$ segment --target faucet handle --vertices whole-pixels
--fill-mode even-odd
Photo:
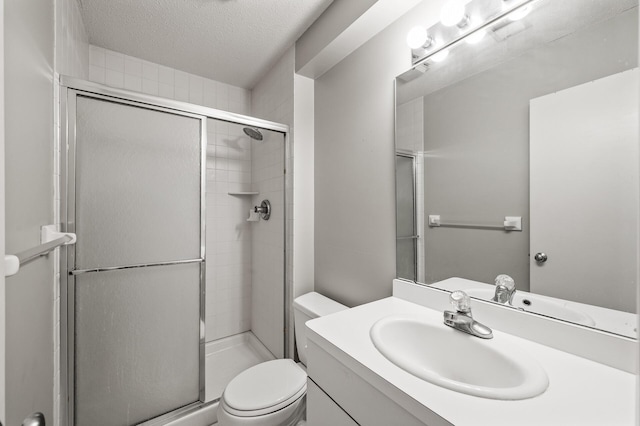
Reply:
[[[509,276],[505,274],[501,274],[496,277],[495,281],[495,285],[498,286],[502,286],[506,288],[510,292],[515,289],[515,282],[512,277]]]
[[[450,303],[452,304],[456,311],[464,313],[469,313],[471,310],[470,302],[470,298],[464,291],[458,290],[451,293],[449,299]]]

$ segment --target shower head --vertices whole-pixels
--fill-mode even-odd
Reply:
[[[261,141],[263,140],[263,136],[261,132],[257,128],[251,127],[244,127],[243,130],[245,134],[255,140]]]

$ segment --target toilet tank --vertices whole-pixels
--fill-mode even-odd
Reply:
[[[304,325],[308,320],[327,315],[344,310],[349,308],[316,292],[311,292],[298,297],[293,301],[294,317],[294,327],[296,340],[296,344],[300,360],[305,366],[307,365],[306,338],[306,329]]]

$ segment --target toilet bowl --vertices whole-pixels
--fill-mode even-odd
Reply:
[[[302,423],[306,414],[306,397],[307,377],[306,370],[291,359],[279,359],[259,364],[244,371],[231,380],[225,389],[218,410],[218,425],[223,426],[294,426]],[[311,292],[296,298],[293,302],[296,343],[301,362],[306,366],[306,332],[304,324],[310,319],[347,309],[347,307],[317,293]]]
[[[303,418],[305,409],[306,380],[308,375],[292,359],[279,359],[259,364],[244,371],[234,378],[226,387],[224,393],[218,413],[218,421],[220,425],[233,424],[270,426],[289,425],[294,426]]]

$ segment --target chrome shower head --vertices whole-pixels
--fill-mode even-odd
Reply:
[[[245,134],[255,140],[261,141],[263,140],[263,136],[261,132],[257,128],[251,127],[244,127],[243,130]]]

